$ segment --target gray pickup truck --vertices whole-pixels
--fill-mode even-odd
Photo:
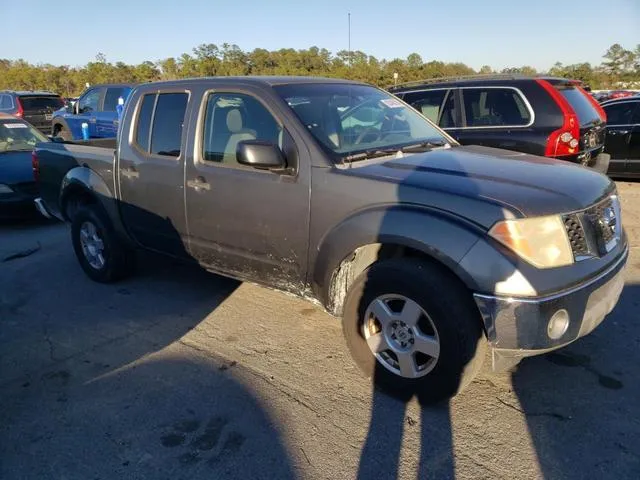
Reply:
[[[112,147],[57,142],[38,144],[32,158],[43,196],[35,202],[42,213],[70,221],[73,248],[85,273],[96,282],[111,282],[131,274],[135,249],[147,249],[195,262],[212,272],[285,290],[316,301],[342,320],[345,338],[356,363],[382,388],[432,401],[450,397],[470,382],[490,349],[493,369],[509,367],[524,357],[560,348],[591,332],[615,306],[621,292],[628,247],[615,186],[606,176],[572,164],[503,150],[461,145],[405,103],[378,88],[341,79],[247,77],[198,79],[144,84],[133,89]]]

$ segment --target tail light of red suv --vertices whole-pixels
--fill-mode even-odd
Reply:
[[[545,149],[545,156],[554,157],[573,155],[578,153],[579,147],[580,129],[578,116],[569,103],[548,81],[541,79],[535,81],[546,90],[560,108],[563,116],[563,123],[562,127],[552,132],[548,137]]]
[[[24,109],[22,104],[19,98],[17,97],[15,97],[16,104],[17,110],[14,114],[14,116],[21,118],[23,118],[24,114]]]

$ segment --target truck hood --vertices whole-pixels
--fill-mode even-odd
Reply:
[[[402,157],[384,162],[372,162],[359,168],[357,163],[353,163],[352,173],[382,180],[399,183],[398,201],[413,201],[415,188],[422,189],[489,201],[498,204],[519,216],[537,216],[570,212],[588,207],[615,189],[615,185],[607,177],[587,168],[567,162],[510,151],[477,146],[461,146],[448,149],[437,149],[417,154],[406,154]],[[406,190],[406,200],[403,200],[403,186]]]
[[[21,183],[34,182],[31,160],[31,150],[28,151],[8,151],[0,152],[0,184],[5,184],[9,185]]]

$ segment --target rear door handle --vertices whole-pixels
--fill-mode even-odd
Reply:
[[[130,179],[139,177],[139,173],[136,169],[132,167],[127,167],[129,168],[121,168],[120,171],[122,175]]]
[[[205,190],[209,191],[211,188],[210,184],[206,182],[206,181],[203,176],[199,176],[195,178],[197,179],[187,181],[187,186],[196,190],[197,191]]]

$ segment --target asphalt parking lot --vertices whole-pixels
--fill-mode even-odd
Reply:
[[[415,478],[505,479],[640,478],[640,184],[619,183],[625,225],[632,245],[624,292],[616,309],[596,331],[562,351],[524,361],[514,372],[496,375],[486,372],[447,406],[422,408],[413,402],[406,405],[374,391],[353,364],[345,346],[338,321],[305,301],[250,284],[242,284],[144,254],[136,277],[116,285],[100,285],[87,280],[74,259],[66,225],[37,222],[0,225],[0,479],[138,479]]]

